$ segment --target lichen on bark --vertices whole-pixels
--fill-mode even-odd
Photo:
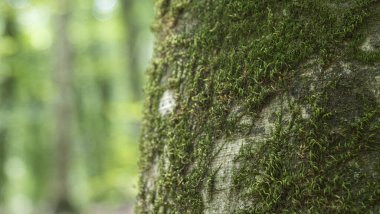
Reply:
[[[223,211],[230,213],[275,213],[280,212],[343,213],[378,212],[380,197],[380,142],[379,67],[379,50],[375,44],[380,35],[379,2],[374,0],[329,1],[325,0],[312,1],[298,0],[291,1],[257,0],[252,1],[240,0],[231,1],[223,0],[159,0],[157,4],[157,20],[153,27],[156,33],[155,54],[149,76],[141,145],[141,175],[137,208],[137,213],[217,213]],[[174,108],[168,113],[160,114],[160,101],[167,90],[172,93]]]

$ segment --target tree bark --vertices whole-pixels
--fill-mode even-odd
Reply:
[[[137,213],[378,213],[380,209],[380,2],[373,0],[355,1],[287,1],[205,0],[199,1],[177,0],[159,0],[157,4],[155,56],[148,74],[147,98],[141,145],[141,174],[137,204]]]

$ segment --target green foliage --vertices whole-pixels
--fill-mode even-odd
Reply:
[[[67,32],[72,63],[72,83],[67,86],[72,96],[73,122],[72,120],[73,139],[67,142],[71,147],[69,178],[69,195],[65,202],[74,201],[73,205],[83,212],[95,204],[105,207],[131,205],[136,194],[138,147],[137,143],[140,131],[142,98],[136,99],[131,98],[134,93],[130,86],[134,83],[127,74],[131,72],[143,80],[143,70],[147,63],[152,41],[149,25],[153,17],[152,1],[134,1],[134,6],[127,11],[116,1],[103,1],[81,0],[71,1],[69,26]],[[59,78],[56,74],[57,52],[56,43],[59,38],[56,34],[58,16],[62,15],[64,9],[59,1],[38,0],[28,1],[6,0],[0,2],[0,213],[52,213],[48,209],[53,208],[56,198],[56,173],[57,169],[56,158],[57,151],[55,137],[59,131],[55,130],[57,107],[56,103],[61,97],[55,81]],[[134,41],[136,52],[127,50],[130,24],[132,23],[140,28],[137,34],[138,40]],[[139,67],[132,71],[128,65],[133,61],[127,56],[134,56]],[[131,23],[127,23],[123,15],[132,11],[134,16],[129,18]],[[141,91],[142,85],[139,81],[135,89]],[[68,118],[70,113],[65,113]]]
[[[145,212],[150,202],[154,205],[153,212],[162,213],[202,213],[204,209],[201,192],[205,182],[212,185],[213,173],[209,171],[217,141],[236,135],[250,136],[250,128],[241,129],[238,123],[243,114],[255,119],[262,108],[276,96],[286,95],[291,91],[300,72],[296,70],[302,62],[315,57],[326,68],[334,62],[352,58],[349,53],[353,53],[359,41],[352,38],[361,32],[357,30],[378,7],[377,1],[368,0],[354,1],[329,1],[325,0],[311,1],[247,1],[243,0],[231,1],[222,0],[214,1],[162,1],[157,1],[157,22],[154,27],[158,41],[156,45],[154,62],[149,74],[148,96],[141,147],[142,155],[141,166],[143,174],[148,175],[158,157],[161,167],[165,161],[170,163],[167,168],[162,168],[153,189],[147,186],[147,178],[141,177],[139,212]],[[357,96],[366,98],[354,101],[361,105],[372,104],[368,107],[354,106],[363,110],[358,115],[359,120],[343,121],[348,115],[335,113],[342,105],[332,105],[334,99],[339,99],[333,91],[343,91],[338,82],[320,89],[323,93],[313,95],[309,100],[304,93],[300,101],[296,101],[291,109],[292,120],[284,124],[280,117],[272,136],[265,142],[251,142],[261,146],[257,151],[244,146],[237,161],[243,166],[235,172],[234,179],[236,191],[243,191],[242,195],[235,195],[254,203],[235,211],[244,213],[311,212],[358,212],[378,209],[374,203],[379,200],[379,190],[378,176],[364,173],[360,175],[360,179],[349,179],[350,175],[366,165],[366,158],[358,158],[369,152],[379,155],[378,139],[379,127],[379,103],[371,104],[366,91],[359,91]],[[173,114],[164,117],[158,112],[160,98],[166,89],[176,92],[177,105]],[[303,120],[298,107],[303,105],[312,105],[312,115],[309,121]],[[232,108],[237,105],[244,109],[242,114],[228,120]],[[377,62],[376,55],[361,57],[359,52],[354,58],[365,58],[364,62]],[[254,176],[263,171],[265,175],[258,182]],[[373,164],[372,172],[379,169],[379,164]],[[332,128],[336,125],[340,126],[338,134]],[[330,81],[337,81],[337,76]],[[354,85],[359,89],[364,86]]]

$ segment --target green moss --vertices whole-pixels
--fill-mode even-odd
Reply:
[[[254,201],[255,205],[241,210],[240,213],[275,213],[279,212],[300,213],[357,213],[374,212],[379,209],[378,202],[380,198],[380,186],[378,173],[380,168],[379,158],[374,157],[379,154],[380,112],[380,105],[375,102],[369,91],[357,91],[362,83],[359,78],[340,80],[338,75],[319,89],[320,95],[314,96],[305,93],[296,105],[290,106],[293,113],[291,119],[285,122],[279,117],[276,127],[270,138],[263,142],[256,142],[243,148],[237,160],[242,165],[236,172],[234,183],[236,189],[246,201]],[[311,104],[310,118],[303,119],[300,110],[304,103]],[[341,93],[349,93],[355,100],[347,99],[350,96],[342,96],[346,99],[340,99]],[[352,113],[341,107],[348,108],[354,106]],[[367,165],[370,169],[364,169]],[[255,148],[250,149],[253,144]],[[259,149],[255,149],[259,145]]]
[[[249,132],[240,130],[238,123],[240,117],[229,119],[233,106],[237,104],[244,109],[244,114],[256,119],[260,111],[276,95],[289,93],[295,85],[300,72],[296,71],[300,64],[311,57],[316,58],[327,68],[333,62],[350,58],[356,39],[351,38],[360,33],[356,30],[372,13],[371,9],[378,7],[377,1],[367,0],[348,1],[337,0],[333,1],[323,0],[314,1],[298,0],[291,1],[259,0],[250,1],[242,0],[229,1],[225,0],[208,1],[162,0],[157,2],[158,14],[155,28],[158,40],[155,49],[155,58],[149,73],[149,83],[146,90],[148,96],[144,121],[141,148],[142,155],[141,164],[142,173],[149,173],[157,157],[163,162],[169,162],[168,168],[161,167],[153,189],[147,191],[147,178],[141,177],[139,199],[142,203],[138,205],[137,212],[146,212],[149,204],[154,204],[153,213],[202,213],[204,209],[201,192],[206,182],[213,186],[213,173],[209,172],[216,141],[236,134],[249,136]],[[256,204],[235,211],[244,213],[299,212],[356,212],[375,209],[380,196],[379,188],[378,175],[360,174],[360,179],[349,179],[350,175],[366,165],[365,159],[370,154],[379,154],[379,119],[378,104],[368,100],[369,92],[349,87],[340,82],[338,75],[309,99],[306,92],[301,100],[291,105],[292,120],[284,121],[279,116],[276,128],[271,137],[264,142],[254,142],[260,145],[259,149],[244,148],[237,160],[242,166],[234,174],[235,191],[242,193],[237,196]],[[332,102],[339,94],[330,93],[336,90],[344,92],[345,86],[361,97],[362,104],[371,103],[366,108],[359,106],[358,120],[345,121],[346,114],[336,112],[342,104]],[[178,94],[175,112],[167,116],[160,116],[158,109],[160,99],[164,91],[170,89]],[[306,121],[301,116],[300,107],[308,104],[312,106],[311,119]],[[375,62],[377,57],[359,57],[371,62]],[[380,169],[378,164],[372,166],[376,170]],[[339,132],[334,131],[335,126],[339,126]]]

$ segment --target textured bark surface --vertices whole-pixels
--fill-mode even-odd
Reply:
[[[157,1],[156,44],[153,65],[149,72],[148,95],[141,146],[141,175],[137,205],[137,213],[375,213],[380,212],[380,4],[376,1],[288,1],[209,1],[163,0]]]

